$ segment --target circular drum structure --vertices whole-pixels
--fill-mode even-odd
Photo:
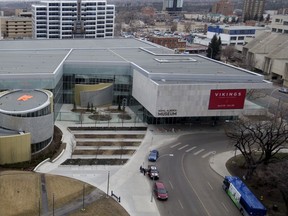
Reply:
[[[50,91],[44,90],[15,90],[11,91],[0,92],[0,124],[2,129],[8,131],[14,131],[15,135],[9,134],[7,137],[4,132],[0,136],[0,158],[1,158],[1,152],[4,152],[10,156],[5,163],[13,163],[26,160],[29,152],[29,156],[28,161],[31,157],[31,154],[39,152],[48,146],[52,142],[54,128],[53,107],[53,95]],[[0,164],[4,162],[0,159],[0,160]],[[29,142],[29,145],[26,143]]]

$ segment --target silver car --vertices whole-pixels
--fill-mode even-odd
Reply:
[[[159,172],[156,166],[154,165],[148,165],[147,173],[150,178],[150,179],[157,180],[159,179]]]

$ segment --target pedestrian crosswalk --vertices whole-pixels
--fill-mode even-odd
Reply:
[[[177,143],[171,146],[171,148],[173,148],[179,145],[181,145],[181,143]]]
[[[180,142],[173,144],[169,147],[172,149],[177,149],[179,151],[185,151],[186,153],[190,153],[196,156],[201,156],[201,158],[204,158],[212,156],[216,154],[216,151],[208,151],[203,148],[201,148],[197,146],[192,146],[187,144],[183,144]]]
[[[198,147],[195,146],[186,150],[187,153],[191,151],[196,148]]]
[[[196,155],[197,155],[204,151],[205,151],[205,149],[202,149],[198,150],[198,151],[193,154]]]
[[[189,145],[185,145],[183,146],[177,149],[180,150],[181,150],[187,147]]]

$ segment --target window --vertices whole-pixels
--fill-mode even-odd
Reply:
[[[282,29],[277,29],[278,34],[279,33],[282,33]]]
[[[49,3],[49,6],[59,6],[59,3]]]
[[[238,40],[244,40],[244,36],[240,36],[239,35]]]
[[[236,40],[237,38],[238,37],[234,37],[234,36],[229,39],[231,40]]]

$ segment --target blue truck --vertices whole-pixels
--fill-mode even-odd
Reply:
[[[240,178],[235,176],[225,176],[223,183],[223,188],[238,208],[243,216],[266,216],[267,212],[267,210],[264,206],[250,190]]]

